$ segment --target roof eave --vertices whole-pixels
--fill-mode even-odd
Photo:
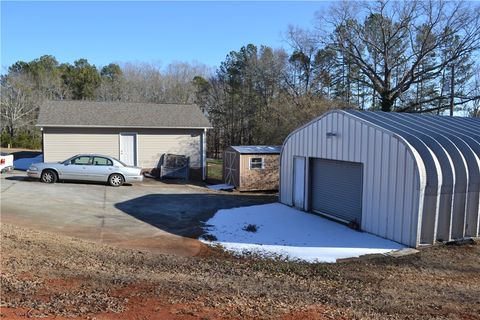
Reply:
[[[190,126],[183,126],[185,127],[179,126],[123,126],[121,125],[117,126],[105,125],[63,125],[41,124],[37,124],[36,127],[61,127],[66,128],[70,127],[81,128],[132,128],[143,129],[141,128],[150,129],[203,129],[213,129],[213,127],[211,126],[200,126],[196,127]]]
[[[271,155],[280,154],[280,152],[261,152],[257,153],[251,152],[244,153],[246,152],[238,152],[239,154],[244,155]]]

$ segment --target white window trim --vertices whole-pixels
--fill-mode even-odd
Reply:
[[[265,168],[265,161],[264,157],[250,157],[249,160],[249,169],[252,170],[261,170]],[[262,160],[261,164],[261,168],[252,168],[252,160],[255,159],[260,159]]]

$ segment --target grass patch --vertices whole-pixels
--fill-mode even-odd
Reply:
[[[204,239],[204,240],[214,242],[212,241],[217,241],[217,237],[213,235],[209,234],[206,234],[201,237]]]
[[[222,173],[223,161],[222,159],[207,159],[207,179],[211,181],[221,182],[223,179]]]
[[[247,225],[242,229],[245,231],[255,233],[259,230],[258,229],[257,225],[253,224],[249,224]]]

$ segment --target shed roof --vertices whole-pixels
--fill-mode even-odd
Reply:
[[[212,126],[196,104],[163,104],[120,102],[75,101],[63,100],[61,101],[46,101],[40,108],[37,126],[44,127],[112,127],[135,128],[210,128]]]
[[[262,145],[258,146],[232,146],[230,147],[241,154],[280,154],[281,150],[281,146],[267,146]]]

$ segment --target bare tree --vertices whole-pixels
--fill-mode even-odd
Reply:
[[[195,86],[192,80],[197,76],[208,78],[211,72],[209,68],[205,65],[196,63],[173,62],[163,69],[159,64],[143,63],[126,63],[121,66],[122,76],[112,84],[120,88],[119,100],[133,102],[168,103],[193,103],[195,99]],[[104,99],[110,97],[109,91],[113,88],[109,79],[100,89],[98,93],[98,99]]]
[[[290,71],[287,75],[286,79],[291,91],[297,96],[310,93],[315,86],[313,82],[316,69],[315,59],[318,52],[321,47],[318,34],[314,31],[308,30],[293,26],[289,26],[287,31],[285,40],[293,51],[289,58],[290,66]]]
[[[380,97],[382,111],[410,111],[412,106],[394,108],[395,102],[415,84],[438,77],[444,70],[464,57],[480,49],[480,7],[462,2],[428,0],[430,1],[382,1],[357,3],[353,2],[344,2],[335,6],[328,17],[322,17],[322,22],[327,23],[334,31],[330,39],[334,48],[356,64],[368,80],[365,84],[371,87]],[[426,67],[418,68],[428,57],[436,53],[447,45],[451,45],[446,55],[441,55]]]
[[[7,129],[10,137],[13,138],[18,129],[30,126],[34,123],[36,114],[42,99],[42,95],[39,94],[31,89],[33,86],[33,82],[24,75],[17,75],[15,76],[2,76],[1,83],[1,106],[0,110],[2,127],[1,129]]]
[[[476,70],[475,71],[475,76],[474,80],[471,85],[472,95],[476,98],[471,101],[471,103],[470,108],[468,109],[470,117],[480,117],[480,66],[477,66]]]

